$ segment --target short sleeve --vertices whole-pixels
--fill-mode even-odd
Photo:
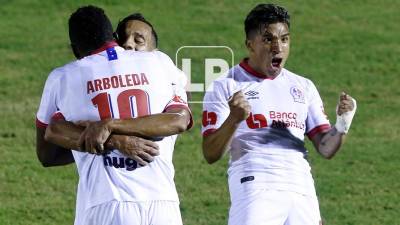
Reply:
[[[173,96],[172,94],[171,99],[165,107],[164,112],[172,108],[183,108],[188,110],[190,114],[190,119],[187,130],[191,128],[193,124],[193,120],[192,113],[188,105],[186,91],[185,86],[187,81],[186,77],[182,71],[178,69],[169,57],[165,54],[161,52],[158,52],[161,61],[164,67],[166,73],[165,75],[170,79],[173,91]]]
[[[156,53],[162,62],[166,69],[167,74],[174,84],[178,85],[182,87],[186,90],[187,90],[188,81],[187,77],[183,71],[182,71],[177,67],[176,66],[169,56],[164,53],[160,51],[156,51]]]
[[[309,101],[306,123],[306,133],[307,135],[310,139],[317,134],[320,133],[328,131],[331,127],[327,116],[325,113],[323,103],[319,94],[314,84],[310,81],[309,80],[308,95],[308,103]]]
[[[58,104],[57,106],[59,99],[58,92],[60,85],[60,80],[61,74],[55,70],[51,73],[50,74],[47,79],[44,87],[39,108],[36,115],[36,126],[40,128],[46,128],[47,126],[50,122],[52,117],[59,109]]]
[[[230,109],[228,103],[229,94],[228,93],[228,88],[226,88],[224,84],[227,84],[222,80],[215,80],[205,94],[203,102],[202,125],[202,135],[206,136],[214,132],[221,126],[228,116],[230,112]]]

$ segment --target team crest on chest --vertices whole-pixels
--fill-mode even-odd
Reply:
[[[305,101],[304,92],[299,88],[295,86],[294,86],[290,88],[290,93],[292,96],[294,100],[294,102],[303,103],[304,105]]]

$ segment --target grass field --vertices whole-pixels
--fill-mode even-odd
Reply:
[[[340,90],[346,90],[358,100],[358,110],[346,144],[335,158],[329,161],[323,159],[310,147],[310,159],[319,197],[322,215],[327,225],[400,225],[400,175],[400,121],[399,117],[400,109],[400,63],[400,46],[399,15],[400,2],[395,0],[362,0],[346,1],[334,0],[328,1],[309,0],[305,1],[279,1],[292,13],[291,36],[291,55],[288,61],[287,68],[299,74],[303,74],[315,82],[325,103],[325,109],[334,123],[334,109]],[[52,69],[73,60],[68,41],[67,22],[69,15],[79,6],[91,3],[104,8],[115,26],[119,19],[135,11],[140,11],[153,23],[160,37],[160,49],[174,58],[176,49],[184,45],[225,45],[233,49],[236,63],[247,54],[244,47],[243,21],[247,13],[257,2],[253,1],[166,1],[144,2],[103,0],[95,1],[76,1],[0,0],[0,205],[0,225],[67,225],[73,223],[77,177],[74,165],[56,168],[42,168],[35,155],[35,115],[45,80]],[[175,149],[176,182],[181,201],[182,216],[186,225],[226,225],[229,199],[226,181],[227,158],[210,167],[201,156],[200,136],[201,105],[193,105],[195,127],[179,138]],[[198,70],[193,70],[193,76],[201,76]]]

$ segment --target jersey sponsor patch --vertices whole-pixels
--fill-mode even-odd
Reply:
[[[103,155],[103,160],[104,166],[107,166],[117,168],[124,168],[128,171],[130,171],[134,170],[138,168],[138,163],[134,160],[130,158],[122,157],[113,157],[109,155],[111,154],[107,154]]]
[[[116,51],[114,47],[110,48],[109,48],[105,51],[107,52],[108,60],[110,61],[118,59],[118,56]]]
[[[217,114],[214,112],[203,111],[202,118],[202,123],[203,127],[205,127],[209,125],[215,125],[217,122]]]

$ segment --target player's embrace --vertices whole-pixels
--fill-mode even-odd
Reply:
[[[92,6],[87,6],[78,9],[69,19],[69,30],[71,45],[77,60],[56,69],[50,74],[46,82],[37,116],[38,134],[38,158],[44,165],[54,159],[63,160],[57,154],[65,153],[67,159],[68,153],[65,149],[71,149],[79,175],[79,180],[76,207],[75,225],[182,225],[179,207],[179,202],[174,182],[174,170],[172,159],[176,135],[188,129],[192,123],[191,114],[186,102],[185,90],[176,79],[182,75],[168,56],[159,51],[145,52],[137,52],[123,49],[114,42],[111,23],[102,9]],[[128,139],[131,135],[155,140],[159,140],[156,145],[148,146],[149,152],[144,151],[131,157]],[[50,142],[64,148],[56,148],[46,141]],[[63,118],[58,122],[53,118]],[[46,140],[42,141],[44,132]]]
[[[231,206],[229,214],[229,225],[318,225],[321,221],[317,198],[304,144],[304,136],[307,135],[322,156],[329,159],[338,151],[350,127],[356,108],[356,101],[346,93],[341,93],[338,100],[336,124],[331,127],[324,110],[322,101],[316,87],[311,80],[295,74],[285,69],[284,66],[289,54],[290,38],[289,30],[290,18],[285,8],[271,4],[260,4],[249,13],[245,21],[246,45],[249,57],[244,59],[240,64],[231,68],[227,75],[213,82],[212,89],[207,92],[204,98],[203,125],[203,155],[210,164],[219,160],[227,150],[230,154],[229,173],[229,187],[231,198]]]

